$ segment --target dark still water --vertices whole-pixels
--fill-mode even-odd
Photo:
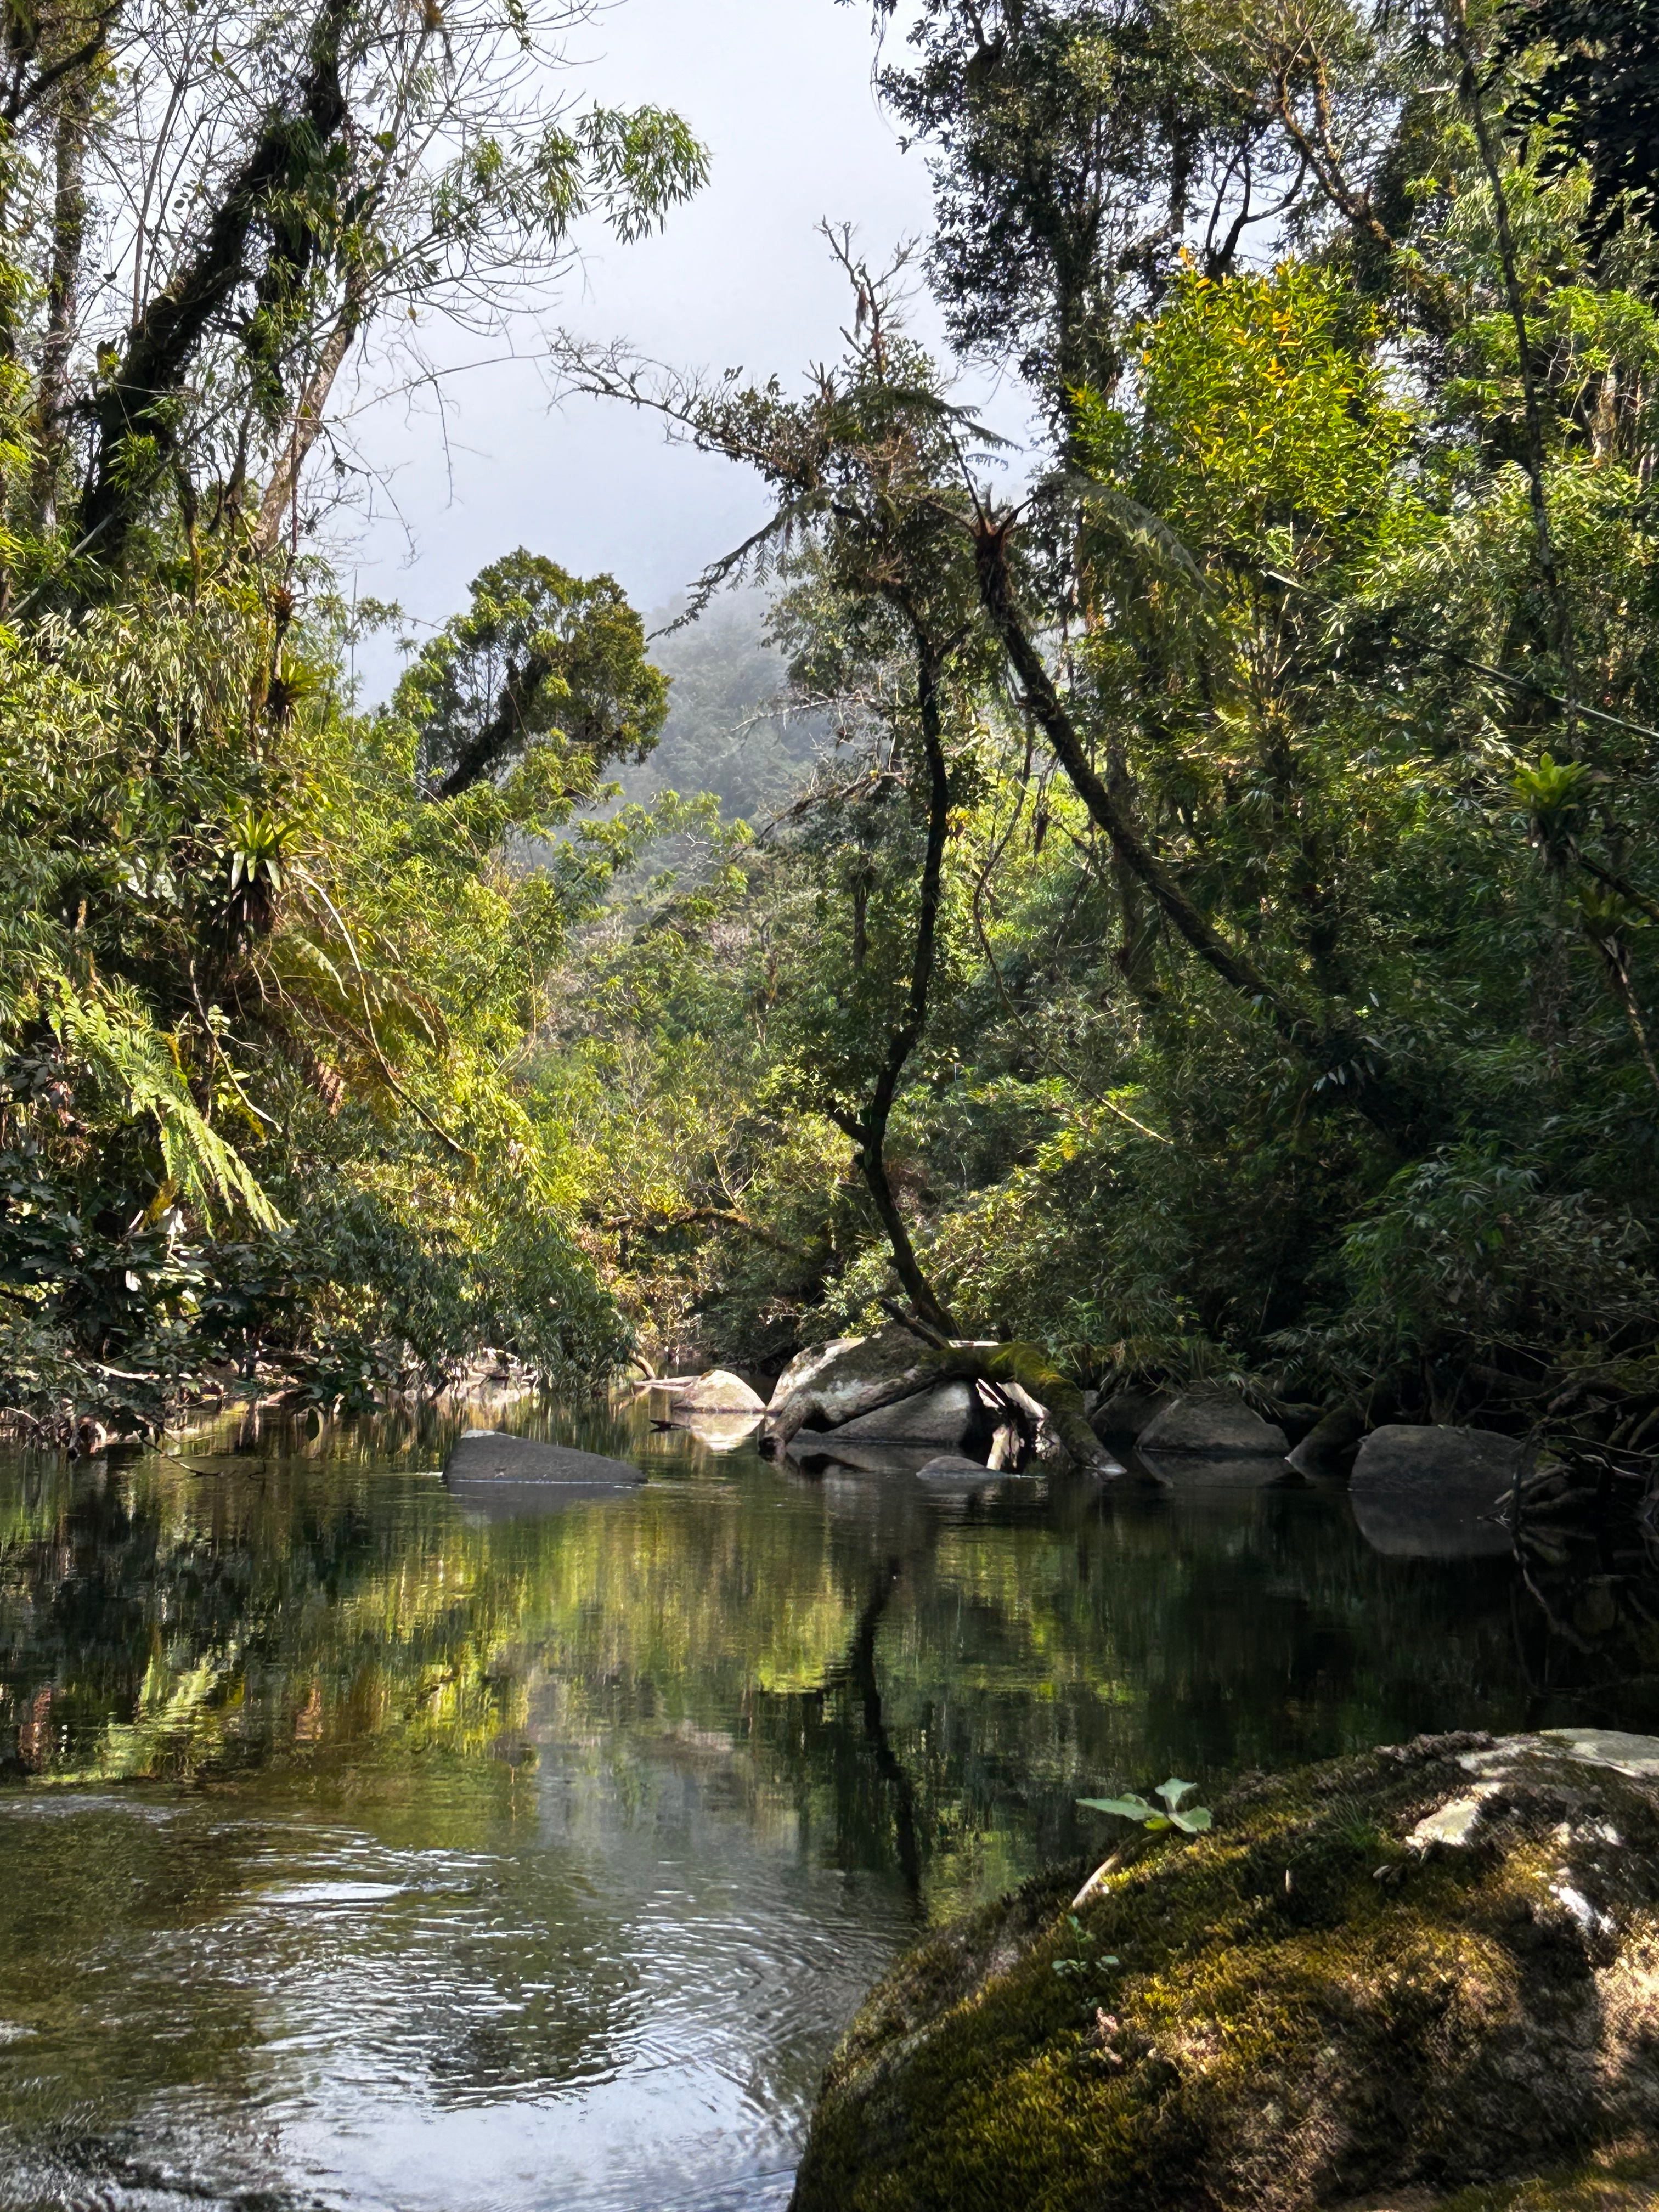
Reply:
[[[290,1431],[119,1464],[0,1460],[0,2206],[264,2212],[578,2212],[781,2206],[817,2073],[862,1991],[921,1924],[1013,1881],[1039,1860],[1109,1844],[1076,1794],[1227,1775],[1445,1726],[1659,1723],[1638,1553],[1590,1547],[1573,1563],[1414,1559],[1371,1549],[1340,1491],[1190,1482],[1164,1495],[1012,1480],[976,1498],[935,1496],[912,1479],[808,1478],[652,1430],[643,1414],[578,1420],[526,1410],[507,1424],[635,1458],[652,1479],[634,1496],[537,1517],[482,1518],[436,1477],[455,1425],[386,1421],[310,1440]]]

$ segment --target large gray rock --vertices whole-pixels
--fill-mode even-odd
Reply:
[[[801,1427],[836,1428],[897,1400],[910,1396],[933,1382],[937,1354],[908,1331],[894,1325],[868,1338],[842,1341],[822,1347],[822,1356],[808,1360],[805,1353],[781,1379],[767,1415],[765,1433],[775,1447],[784,1445]]]
[[[890,1402],[836,1426],[834,1432],[836,1444],[859,1439],[921,1443],[939,1447],[959,1447],[976,1427],[988,1425],[988,1417],[972,1383],[954,1380]]]
[[[1137,1441],[1141,1449],[1153,1454],[1194,1453],[1210,1456],[1236,1454],[1284,1455],[1287,1443],[1283,1431],[1253,1411],[1233,1392],[1222,1388],[1189,1390],[1158,1413],[1140,1430]]]
[[[1312,1477],[1338,1477],[1349,1473],[1366,1426],[1361,1415],[1352,1407],[1340,1407],[1324,1413],[1289,1455],[1291,1465],[1302,1474]]]
[[[452,1449],[443,1469],[446,1486],[462,1501],[495,1516],[543,1513],[568,1506],[626,1496],[641,1486],[647,1478],[629,1463],[573,1448],[491,1431],[464,1432]]]
[[[1413,1557],[1497,1556],[1510,1549],[1510,1534],[1497,1517],[1518,1465],[1522,1447],[1515,1439],[1479,1430],[1400,1424],[1376,1428],[1365,1439],[1354,1462],[1349,1489],[1356,1520],[1367,1541],[1381,1553]]]
[[[1468,1492],[1491,1501],[1513,1480],[1522,1447],[1517,1440],[1495,1432],[1461,1427],[1391,1424],[1372,1431],[1361,1445],[1352,1472],[1355,1488],[1397,1490],[1416,1495]]]
[[[756,1391],[733,1371],[715,1368],[695,1378],[689,1389],[678,1395],[678,1408],[683,1411],[714,1413],[752,1413],[758,1416],[765,1410],[764,1402]]]
[[[1659,1741],[1565,1729],[1543,1738],[1428,1737],[1299,1774],[1250,1776],[1215,1804],[1212,1832],[1190,1840],[1091,1820],[1109,1856],[1078,1892],[1085,1862],[1058,1867],[955,1926],[932,1929],[869,1997],[826,2069],[796,2181],[795,2212],[869,2212],[897,2206],[1241,2212],[1528,2205],[1556,2212],[1632,2212],[1659,2203]]]
[[[842,1354],[865,1341],[862,1337],[847,1336],[805,1347],[790,1360],[777,1379],[767,1407],[768,1412],[779,1412],[798,1391],[804,1389],[822,1369]]]
[[[1150,1422],[1171,1405],[1171,1396],[1166,1390],[1130,1387],[1098,1400],[1087,1416],[1095,1432],[1103,1441],[1115,1443],[1136,1441]]]

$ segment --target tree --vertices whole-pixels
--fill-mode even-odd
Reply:
[[[558,795],[587,795],[611,763],[642,760],[654,744],[666,714],[668,683],[644,658],[644,627],[612,579],[578,580],[547,559],[521,550],[492,564],[472,581],[469,612],[453,618],[421,652],[398,686],[397,709],[419,726],[421,784],[435,799],[453,799],[482,781],[530,764]]]
[[[222,3],[181,15],[156,0],[92,13],[76,3],[14,63],[15,167],[28,185],[37,140],[53,133],[40,498],[50,513],[83,471],[73,523],[76,549],[105,574],[124,570],[133,532],[165,521],[170,502],[185,534],[207,527],[272,550],[325,421],[329,394],[350,351],[373,326],[436,310],[488,327],[507,313],[534,312],[564,260],[571,223],[591,210],[627,239],[653,226],[703,179],[704,154],[679,118],[653,108],[563,113],[550,91],[555,38],[581,15],[556,0],[539,14],[463,6],[422,12],[376,0],[276,0],[253,10]],[[87,237],[96,237],[109,267],[89,298],[81,266]]]

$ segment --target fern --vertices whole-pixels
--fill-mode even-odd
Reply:
[[[253,1223],[269,1231],[282,1226],[282,1218],[241,1157],[215,1131],[191,1097],[179,1060],[176,1041],[154,1026],[135,993],[121,986],[106,987],[82,996],[61,981],[52,1024],[62,1044],[78,1052],[93,1070],[120,1089],[129,1116],[152,1115],[158,1127],[167,1185],[208,1213],[214,1198],[242,1206]]]

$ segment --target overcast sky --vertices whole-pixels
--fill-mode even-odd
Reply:
[[[571,37],[571,93],[614,102],[652,102],[679,110],[711,151],[711,182],[698,200],[671,215],[665,234],[626,248],[599,234],[567,285],[561,319],[590,337],[627,337],[655,357],[684,366],[796,377],[805,364],[836,354],[848,302],[815,227],[822,218],[854,222],[872,260],[927,229],[930,190],[921,153],[905,154],[872,92],[870,9],[827,0],[620,0]],[[415,617],[438,622],[462,605],[467,582],[487,561],[521,544],[581,573],[611,570],[642,609],[658,606],[764,516],[757,482],[724,462],[665,446],[660,428],[619,407],[579,399],[552,409],[533,358],[444,378],[444,422],[429,403],[386,402],[355,425],[362,453],[387,480],[374,495],[378,519],[337,550],[348,589],[399,602]],[[436,359],[458,365],[498,349],[434,329],[428,337]],[[396,659],[370,647],[358,661],[370,695],[382,693]],[[917,302],[916,328],[931,337],[938,319],[925,296]],[[1018,411],[1006,394],[997,419]]]

